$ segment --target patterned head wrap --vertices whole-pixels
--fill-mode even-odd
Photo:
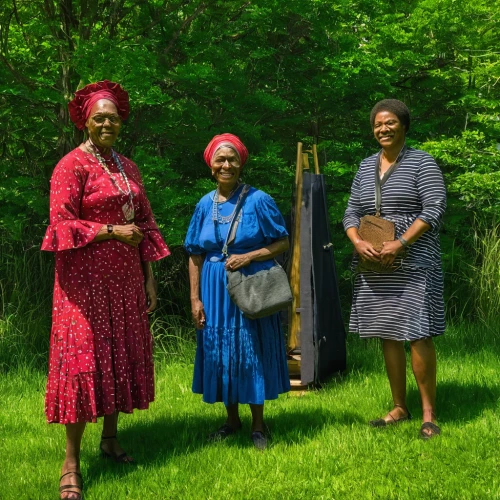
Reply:
[[[75,124],[78,129],[83,130],[92,108],[97,101],[101,99],[105,99],[111,101],[116,107],[119,115],[122,120],[126,120],[130,111],[128,94],[119,84],[108,80],[104,80],[96,83],[90,84],[75,93],[75,97],[68,105],[71,120]]]
[[[387,111],[392,113],[397,116],[399,120],[405,128],[405,132],[408,132],[410,125],[410,112],[408,108],[402,101],[395,99],[384,99],[375,104],[370,114],[370,122],[373,130],[375,118],[378,113],[382,111]]]
[[[204,159],[207,165],[211,168],[211,163],[214,156],[218,149],[222,147],[229,147],[236,151],[240,158],[241,168],[245,164],[248,158],[248,150],[238,137],[229,133],[225,133],[223,134],[214,136],[213,138],[207,146],[204,152]]]

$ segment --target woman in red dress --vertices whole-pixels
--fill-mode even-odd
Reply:
[[[146,409],[154,398],[154,374],[152,354],[152,341],[147,315],[156,305],[155,283],[149,264],[170,254],[158,230],[136,164],[115,152],[112,147],[129,112],[128,94],[117,84],[106,80],[88,86],[77,92],[69,107],[71,119],[79,129],[87,129],[87,140],[64,157],[57,165],[51,178],[50,221],[41,250],[54,251],[56,257],[53,314],[45,411],[49,423],[66,424],[66,455],[60,483],[61,499],[80,499],[83,487],[79,459],[81,439],[87,422],[96,422],[98,417],[104,416],[101,447],[103,455],[118,461],[131,463],[133,459],[122,449],[116,437],[119,412],[130,413],[135,409]]]

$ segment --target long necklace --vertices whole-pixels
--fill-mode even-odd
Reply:
[[[232,213],[226,216],[222,216],[219,211],[219,205],[225,202],[219,202],[219,189],[218,187],[214,195],[212,211],[212,217],[213,221],[217,221],[221,224],[228,224],[233,220],[236,208],[241,197],[243,192],[239,194],[238,200],[234,207]],[[229,194],[226,199],[227,201],[233,196],[240,186],[239,183]]]
[[[115,151],[111,149],[112,157],[118,169],[121,176],[125,182],[128,192],[124,191],[114,178],[107,165],[106,162],[91,139],[89,140],[92,150],[85,145],[90,153],[94,155],[103,169],[108,175],[112,183],[121,194],[128,197],[128,201],[122,206],[122,210],[128,223],[134,221],[135,211],[133,200],[133,192],[121,161]]]

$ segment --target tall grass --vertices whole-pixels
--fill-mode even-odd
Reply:
[[[54,275],[52,254],[40,251],[37,243],[12,241],[0,235],[0,372],[20,364],[41,367],[46,366],[51,317],[51,306]],[[479,320],[486,325],[494,325],[500,314],[500,225],[477,221],[471,231],[470,248],[450,249],[444,261],[448,319],[450,324],[459,324],[465,321]],[[194,334],[190,318],[189,289],[186,254],[181,247],[173,247],[171,256],[154,264],[158,285],[158,309],[150,318],[153,335],[155,339],[157,357],[190,358],[192,353]],[[348,317],[350,285],[346,271],[349,261],[339,260],[337,264],[341,287],[345,317]]]
[[[36,367],[46,362],[51,318],[51,307],[53,283],[53,260],[50,255],[39,251],[39,247],[1,239],[0,246],[0,371],[19,364]]]
[[[54,281],[54,257],[52,253],[40,251],[39,246],[33,243],[19,242],[0,237],[0,373],[19,365],[41,368],[46,366],[51,324],[52,296]],[[151,327],[155,340],[157,357],[173,356],[177,359],[191,356],[194,333],[190,320],[189,303],[189,283],[187,275],[187,259],[182,247],[173,247],[171,257],[154,264],[158,285],[158,294],[159,298],[157,311],[150,316]]]
[[[445,293],[447,318],[449,324],[457,325],[464,322],[479,321],[487,325],[495,323],[500,314],[500,224],[482,219],[475,219],[473,225],[466,229],[468,237],[463,237],[462,246],[452,244],[444,255]]]
[[[478,312],[481,319],[486,322],[496,319],[500,316],[500,225],[495,224],[491,227],[485,227],[484,224],[479,224],[474,233],[474,247],[476,254],[476,263],[473,267],[474,283],[474,292],[475,307]]]

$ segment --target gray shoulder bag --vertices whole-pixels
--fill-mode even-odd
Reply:
[[[251,275],[244,275],[240,270],[232,271],[227,271],[227,288],[230,298],[248,319],[256,319],[268,316],[287,308],[292,303],[292,295],[287,276],[283,268],[275,260],[275,264],[272,268],[259,271]],[[227,258],[229,245],[234,242],[236,232],[240,219],[240,211],[250,186],[246,185],[243,189],[242,196],[238,201],[235,211],[222,252]]]

